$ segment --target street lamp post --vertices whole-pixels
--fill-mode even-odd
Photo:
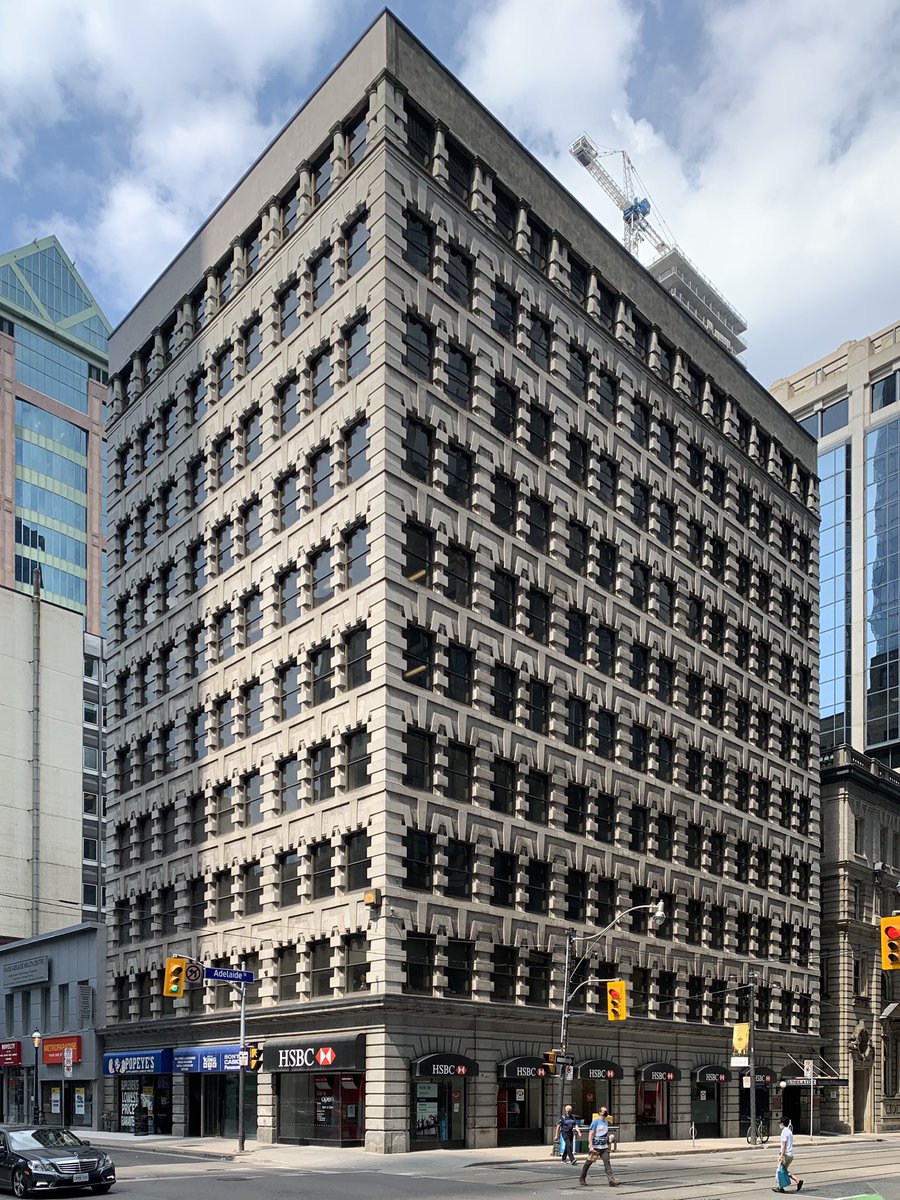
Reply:
[[[567,1057],[568,1038],[569,1004],[572,997],[586,983],[609,982],[593,978],[586,979],[580,983],[570,992],[571,975],[584,963],[595,943],[626,917],[638,911],[647,911],[653,914],[651,919],[655,928],[659,928],[667,919],[664,902],[660,900],[656,903],[633,906],[615,917],[605,928],[594,934],[582,936],[577,935],[570,928],[566,933],[566,950],[564,972],[564,985],[560,1032],[560,1055]],[[558,1104],[559,1114],[563,1112],[564,1078],[566,1068],[564,1064],[559,1073]],[[585,950],[573,965],[573,951],[577,942],[585,942]]]
[[[36,1126],[43,1124],[43,1113],[40,1098],[39,1067],[39,1051],[42,1039],[42,1035],[38,1029],[35,1029],[32,1034],[32,1039],[34,1047],[34,1099],[33,1120]]]
[[[755,1017],[756,989],[759,977],[755,971],[750,970],[748,974],[749,1005],[748,1018],[748,1066],[750,1087],[749,1104],[750,1128],[750,1142],[754,1147],[757,1143],[756,1086],[755,1077]]]

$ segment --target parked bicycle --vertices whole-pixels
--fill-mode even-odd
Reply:
[[[768,1125],[761,1117],[757,1122],[756,1129],[756,1141],[760,1144],[766,1144],[770,1137],[770,1133]],[[746,1136],[748,1143],[753,1144],[753,1126],[749,1123]]]

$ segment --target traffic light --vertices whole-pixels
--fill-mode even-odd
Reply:
[[[881,917],[880,922],[881,966],[884,971],[900,968],[900,917]]]
[[[171,957],[166,959],[163,993],[167,998],[176,998],[182,996],[184,992],[185,974],[187,960],[182,957]]]
[[[262,1051],[258,1044],[251,1044],[247,1045],[248,1053],[248,1064],[247,1069],[250,1071],[258,1071],[262,1064]]]
[[[556,1067],[557,1049],[545,1051],[543,1054],[544,1067],[548,1075],[555,1075],[556,1071]]]
[[[607,1012],[609,1021],[624,1021],[627,1016],[627,991],[625,982],[621,980],[607,981]]]

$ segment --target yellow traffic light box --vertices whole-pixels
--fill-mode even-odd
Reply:
[[[609,1021],[624,1021],[627,1016],[627,989],[624,980],[613,980],[606,983],[607,993],[607,1012]]]
[[[896,916],[880,918],[880,933],[881,961],[882,969],[886,971],[900,968],[900,917]]]
[[[543,1054],[543,1059],[544,1067],[548,1075],[555,1075],[556,1071],[556,1067],[557,1049],[545,1051]]]
[[[166,959],[163,992],[164,996],[173,999],[184,995],[185,972],[187,961],[184,957],[170,957]]]

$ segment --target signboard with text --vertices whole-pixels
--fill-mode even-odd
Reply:
[[[0,1067],[5,1066],[15,1066],[20,1065],[22,1060],[21,1053],[21,1043],[15,1039],[8,1041],[0,1041]]]
[[[82,1048],[80,1035],[57,1037],[45,1037],[41,1044],[42,1062],[46,1065],[62,1065],[65,1061],[66,1049],[71,1050],[71,1061],[79,1064],[82,1060]]]

